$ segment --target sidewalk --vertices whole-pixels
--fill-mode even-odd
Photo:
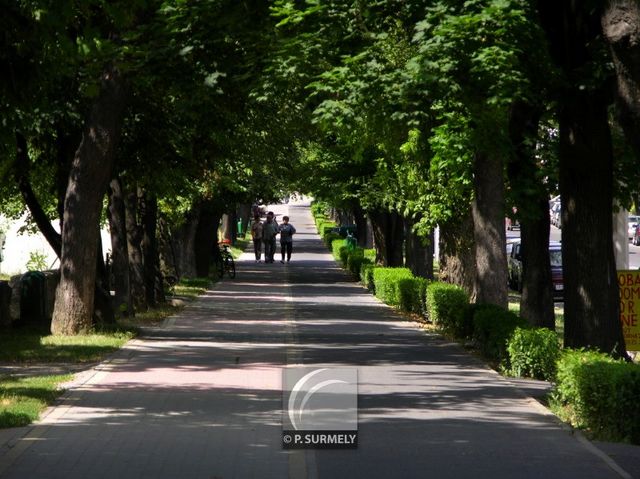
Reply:
[[[248,252],[238,264],[236,280],[224,280],[176,317],[127,345],[112,362],[95,367],[37,426],[23,429],[21,438],[13,438],[0,449],[0,478],[243,478],[525,478],[529,477],[599,479],[629,477],[593,445],[575,436],[533,400],[457,346],[428,334],[379,302],[337,267],[315,233],[307,206],[294,204],[273,208],[279,216],[287,213],[298,230],[291,265],[255,263]],[[357,450],[282,451],[281,443],[281,369],[293,365],[358,367],[359,382],[359,446]]]

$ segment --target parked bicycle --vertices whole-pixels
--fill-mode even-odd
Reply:
[[[221,254],[217,255],[215,268],[219,278],[222,278],[225,272],[229,278],[235,278],[236,273],[235,266],[235,262],[229,248],[230,248],[229,242],[224,241],[219,243],[219,250]]]

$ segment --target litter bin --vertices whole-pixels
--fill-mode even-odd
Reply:
[[[351,233],[347,233],[346,239],[345,240],[347,249],[350,250],[355,250],[357,246],[357,239]]]
[[[243,226],[243,222],[242,220],[238,220],[237,223],[237,235],[240,237],[244,237]]]
[[[24,325],[34,325],[38,326],[49,327],[50,325],[45,313],[45,276],[42,272],[36,271],[31,271],[24,274],[21,279],[20,302],[20,323]]]
[[[10,313],[11,289],[7,281],[0,281],[0,326],[9,326],[11,322]]]

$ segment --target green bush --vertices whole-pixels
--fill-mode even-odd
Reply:
[[[314,200],[311,204],[310,208],[311,212],[314,217],[326,217],[329,207],[328,203],[324,202],[325,201]]]
[[[447,283],[435,282],[427,285],[426,298],[426,303],[427,313],[429,320],[449,334],[451,334],[456,337],[464,337],[466,329],[464,326],[464,314],[469,302],[467,294],[461,287]]]
[[[505,368],[509,368],[507,349],[507,342],[517,327],[526,328],[527,322],[516,314],[500,307],[495,305],[477,305],[473,318],[473,335],[483,354],[489,359],[501,362]]]
[[[403,279],[413,278],[411,271],[407,268],[376,267],[373,271],[373,279],[375,291],[375,295],[382,301],[387,304],[394,306],[400,306],[399,281]]]
[[[348,251],[346,266],[347,270],[352,274],[358,279],[360,279],[360,271],[362,263],[365,261],[364,252],[363,248],[357,248]]]
[[[507,344],[507,349],[510,367],[510,373],[518,377],[529,377],[550,381],[555,378],[556,364],[560,356],[560,346],[556,332],[546,328],[534,328],[528,329],[516,328]]]
[[[426,292],[428,284],[428,280],[420,277],[412,277],[410,278],[400,278],[398,282],[398,292],[399,306],[401,310],[413,313],[424,315],[426,312]]]
[[[360,271],[360,280],[362,283],[369,291],[374,292],[375,288],[373,276],[373,272],[375,268],[375,264],[366,258],[365,258],[361,264]]]
[[[342,239],[340,235],[337,233],[330,232],[321,237],[323,238],[322,239],[327,248],[332,248],[332,244],[334,240],[338,239]]]
[[[334,259],[338,262],[344,265],[346,262],[348,250],[346,243],[344,239],[340,238],[341,239],[334,239],[331,243],[331,248]]]
[[[556,378],[556,388],[552,396],[552,406],[562,418],[571,422],[574,426],[589,429],[598,439],[625,441],[640,444],[640,409],[637,404],[640,393],[640,365],[617,361],[604,354],[591,351],[577,350],[565,350],[558,362]]]

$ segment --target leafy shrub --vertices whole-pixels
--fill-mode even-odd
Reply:
[[[357,248],[348,251],[346,266],[347,270],[359,279],[361,266],[365,259],[364,254],[364,250],[361,248]]]
[[[409,278],[400,278],[398,282],[398,294],[399,306],[401,310],[424,315],[426,312],[426,292],[428,283],[427,279],[419,277],[413,277]]]
[[[556,388],[552,397],[552,405],[563,419],[570,421],[574,426],[588,429],[598,438],[604,440],[621,440],[640,444],[640,409],[637,404],[640,393],[640,365],[617,361],[604,354],[591,351],[577,350],[565,350],[558,362],[556,378]]]
[[[375,295],[385,303],[394,306],[400,306],[399,281],[402,279],[408,279],[414,277],[408,268],[399,268],[379,267],[374,269],[373,274],[373,279],[375,290]]]
[[[347,247],[345,241],[342,239],[334,239],[331,244],[331,248],[334,259],[338,262],[344,264],[345,261],[346,263]]]
[[[505,368],[509,368],[507,349],[507,342],[517,327],[526,328],[527,322],[516,314],[500,307],[495,305],[477,305],[473,318],[474,328],[474,338],[480,347],[483,354],[489,359],[501,362]]]
[[[556,332],[546,328],[534,328],[528,329],[516,328],[507,344],[507,349],[510,367],[510,373],[518,377],[529,377],[546,380],[554,380],[557,360],[560,356],[560,346]]]
[[[342,239],[340,235],[338,233],[330,232],[321,237],[324,243],[328,248],[332,248],[332,244],[334,240],[341,239]]]
[[[446,283],[438,282],[434,282],[427,285],[426,300],[426,305],[428,317],[433,323],[444,330],[444,331],[457,337],[463,337],[466,330],[464,326],[464,313],[468,305],[468,296],[464,290],[458,286]]]
[[[328,203],[316,200],[312,202],[310,207],[312,215],[315,217],[326,217],[329,207]]]
[[[360,271],[360,280],[362,283],[369,291],[374,292],[375,288],[373,274],[375,267],[374,263],[366,258],[365,258],[361,264]]]

